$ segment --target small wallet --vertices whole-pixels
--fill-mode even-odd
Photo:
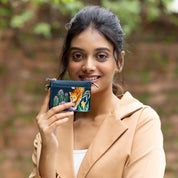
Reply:
[[[93,84],[93,82],[89,81],[80,81],[62,80],[55,80],[48,78],[45,79],[51,82],[50,83],[49,87],[51,88],[50,93],[50,99],[49,108],[62,104],[66,102],[73,102],[73,106],[71,108],[67,109],[68,111],[85,112],[89,112],[90,110],[91,89],[91,84]]]

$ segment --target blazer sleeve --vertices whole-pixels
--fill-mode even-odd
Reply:
[[[160,121],[159,117],[155,111],[149,107],[147,107],[143,109],[141,113],[138,121],[137,126],[133,140],[131,153],[129,157],[125,166],[123,177],[124,178],[163,178],[164,176],[165,167],[166,163],[165,158],[165,154],[163,148],[163,136],[162,134]]]
[[[33,169],[29,176],[29,178],[41,178],[41,175],[40,177],[38,169],[39,167],[39,163],[41,151],[41,141],[42,143],[40,134],[39,132],[36,136],[36,138],[34,140],[34,150],[32,155]],[[61,178],[59,174],[57,172],[56,174],[56,178]]]
[[[39,132],[36,136],[36,137],[34,141],[34,150],[32,155],[33,169],[29,177],[30,178],[41,178],[39,174],[38,168],[40,155],[41,149],[41,137]]]

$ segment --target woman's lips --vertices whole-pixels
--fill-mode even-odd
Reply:
[[[93,82],[98,80],[100,77],[101,76],[86,76],[80,75],[79,78],[83,81],[93,81]]]

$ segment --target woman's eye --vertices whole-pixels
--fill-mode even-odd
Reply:
[[[107,58],[107,56],[103,54],[100,54],[99,57],[100,58],[105,59],[103,58]]]
[[[82,55],[77,53],[78,54],[73,54],[72,56],[73,60],[77,61],[82,59],[84,57]]]
[[[98,60],[104,61],[109,57],[105,54],[98,54],[97,57]]]

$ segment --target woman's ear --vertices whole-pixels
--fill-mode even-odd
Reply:
[[[123,49],[121,52],[121,56],[119,60],[118,61],[116,72],[116,73],[119,72],[119,74],[122,70],[124,65],[124,60],[125,52]]]

